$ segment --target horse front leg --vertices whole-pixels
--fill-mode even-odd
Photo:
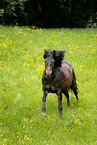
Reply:
[[[42,100],[43,102],[42,115],[45,116],[46,116],[46,112],[45,105],[47,94],[45,90],[43,88],[43,96]]]
[[[59,105],[58,108],[60,113],[60,117],[62,117],[62,108],[63,110],[62,105],[62,93],[60,93],[62,92],[58,93],[58,101]]]

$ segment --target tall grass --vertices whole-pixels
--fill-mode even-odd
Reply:
[[[19,144],[32,145],[69,145],[97,145],[97,97],[96,93],[97,87],[97,29],[34,29],[26,27],[8,27],[0,26],[0,38],[1,36],[0,45],[0,77],[0,116],[1,121],[0,126],[0,145],[15,145]],[[68,109],[65,96],[63,96],[63,119],[59,118],[57,95],[53,94],[49,94],[47,98],[46,106],[47,116],[42,118],[42,88],[41,79],[44,68],[43,51],[49,48],[60,50],[67,50],[65,55],[65,59],[71,62],[74,68],[77,79],[78,88],[79,96],[79,102],[77,103],[74,93],[70,92],[70,99],[71,107]]]

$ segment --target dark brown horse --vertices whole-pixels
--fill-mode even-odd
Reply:
[[[71,63],[66,60],[62,59],[64,58],[64,55],[65,51],[58,51],[44,50],[45,67],[45,70],[42,77],[43,93],[43,100],[42,98],[43,103],[42,114],[45,115],[46,115],[46,111],[45,106],[46,98],[48,93],[56,93],[58,97],[59,106],[58,107],[60,114],[61,117],[62,115],[62,93],[66,96],[67,100],[67,105],[70,106],[69,99],[69,95],[68,90],[71,89],[73,90],[75,95],[78,101],[78,94],[77,90],[76,79],[73,67],[72,67]]]

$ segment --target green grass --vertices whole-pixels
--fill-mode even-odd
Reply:
[[[97,29],[33,29],[25,27],[8,27],[0,26],[0,38],[1,36],[0,45],[0,84],[0,120],[1,118],[0,127],[0,145],[16,145],[20,144],[29,145],[92,145],[97,145],[97,92],[96,94],[97,86]],[[76,74],[78,87],[79,97],[79,102],[77,103],[76,99],[73,93],[70,90],[70,100],[71,106],[68,110],[66,99],[63,95],[63,119],[59,119],[58,104],[58,100],[56,94],[49,94],[47,98],[46,107],[47,116],[45,117],[42,116],[42,86],[41,79],[44,68],[44,64],[43,55],[44,49],[49,49],[47,48],[52,48],[58,50],[67,50],[65,58],[72,63]]]

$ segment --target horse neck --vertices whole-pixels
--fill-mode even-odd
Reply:
[[[56,60],[55,63],[54,67],[61,67],[62,62],[61,58],[60,60]]]

